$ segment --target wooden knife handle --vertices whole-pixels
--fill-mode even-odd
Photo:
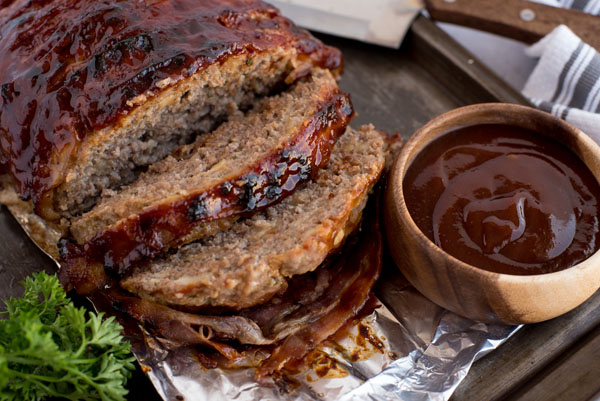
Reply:
[[[482,30],[529,43],[533,43],[550,32],[558,25],[562,24],[566,25],[585,42],[600,51],[600,17],[574,10],[557,8],[522,0],[425,0],[426,7],[430,14],[432,19],[456,24]]]

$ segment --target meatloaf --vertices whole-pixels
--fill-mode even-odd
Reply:
[[[78,215],[93,206],[104,189],[118,187],[134,180],[139,170],[167,156],[182,144],[188,143],[199,133],[210,131],[225,118],[254,103],[257,98],[281,89],[318,66],[338,72],[342,65],[340,51],[326,46],[279,14],[277,9],[258,0],[217,0],[130,1],[60,0],[36,1],[15,0],[0,9],[0,173],[10,173],[21,197],[32,201],[37,213],[49,221]]]
[[[382,135],[370,126],[365,126],[357,131],[350,129],[340,139],[334,148],[329,163],[320,171],[315,180],[309,182],[280,203],[235,224],[230,228],[213,236],[180,248],[177,252],[136,268],[130,276],[121,281],[122,287],[135,294],[163,304],[194,308],[217,306],[239,309],[260,303],[285,290],[287,281],[290,277],[316,269],[332,250],[341,245],[344,239],[357,225],[369,191],[379,177],[384,165],[386,146]]]
[[[295,26],[271,6],[259,0],[43,0],[0,0],[0,200],[13,209],[37,213],[35,227],[51,228],[53,241],[61,235],[58,247],[61,263],[60,278],[65,287],[90,296],[97,307],[108,312],[118,311],[134,319],[167,347],[200,345],[197,358],[210,367],[258,367],[256,377],[264,381],[315,347],[353,318],[375,308],[371,289],[381,270],[382,250],[376,207],[368,207],[369,217],[357,236],[345,241],[358,228],[368,195],[382,171],[391,146],[372,126],[346,129],[354,113],[348,96],[335,83],[342,68],[341,54]]]
[[[98,206],[75,221],[71,229],[75,236],[83,239],[79,245],[63,240],[61,248],[61,264],[66,273],[104,268],[114,275],[123,275],[140,260],[153,257],[165,250],[224,229],[241,215],[247,216],[267,207],[293,192],[298,185],[314,176],[328,161],[331,149],[339,136],[343,133],[353,113],[349,98],[339,90],[335,81],[327,70],[320,70],[280,95],[263,100],[247,115],[226,123],[210,134],[201,136],[195,144],[185,146],[168,158],[155,164],[133,184],[100,202]]]

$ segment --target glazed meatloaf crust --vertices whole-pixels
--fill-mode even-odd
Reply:
[[[352,232],[358,223],[370,189],[378,179],[384,165],[386,146],[382,134],[367,125],[357,131],[350,129],[340,139],[334,148],[329,163],[319,173],[316,179],[309,182],[280,203],[235,224],[229,229],[210,237],[180,248],[177,252],[135,269],[133,274],[121,281],[121,286],[134,294],[164,304],[190,308],[217,306],[238,309],[258,304],[285,290],[289,277],[316,269],[331,251],[340,246],[347,235]]]
[[[280,15],[277,9],[258,0],[212,0],[135,1],[56,0],[40,1],[15,0],[0,8],[0,172],[11,173],[22,199],[32,199],[37,213],[49,220],[77,215],[93,206],[102,190],[117,187],[135,179],[138,169],[162,159],[181,145],[190,142],[197,133],[210,131],[226,117],[252,104],[256,98],[268,94],[306,74],[314,65],[337,71],[341,68],[340,52],[324,45]]]
[[[83,239],[82,245],[63,240],[61,247],[61,264],[66,274],[76,275],[90,270],[106,268],[113,275],[123,275],[140,260],[151,258],[163,251],[226,228],[241,215],[248,216],[273,204],[291,193],[303,182],[315,176],[318,170],[328,162],[332,146],[344,131],[353,113],[349,98],[339,90],[335,81],[327,70],[321,70],[284,93],[264,100],[245,116],[223,124],[212,133],[201,136],[195,144],[185,146],[173,155],[154,165],[133,184],[102,201],[98,206],[75,221],[72,228],[75,236]],[[78,289],[82,294],[82,286],[78,284]]]

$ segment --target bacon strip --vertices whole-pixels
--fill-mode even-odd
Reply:
[[[236,340],[243,344],[261,345],[270,344],[276,341],[264,337],[259,326],[251,320],[240,316],[203,316],[179,311],[152,301],[131,296],[118,289],[109,289],[104,292],[93,293],[92,298],[105,297],[114,309],[131,317],[144,324],[162,337],[176,344],[183,345],[206,345],[206,341],[221,340]]]
[[[353,282],[339,293],[339,302],[324,315],[317,320],[304,325],[301,329],[290,335],[279,345],[274,349],[270,357],[261,364],[256,373],[257,380],[264,383],[275,373],[283,369],[288,363],[302,359],[307,354],[330,336],[336,332],[351,318],[357,315],[369,298],[370,292],[381,271],[382,261],[382,241],[377,218],[372,218],[365,230],[361,235],[361,240],[353,252],[349,253],[346,259],[348,265],[357,260],[359,275]]]

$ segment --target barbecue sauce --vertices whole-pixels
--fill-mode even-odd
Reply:
[[[549,273],[568,268],[589,257],[599,248],[600,187],[597,180],[580,159],[563,145],[528,130],[504,125],[477,125],[461,128],[447,134],[428,145],[416,158],[408,169],[403,185],[407,206],[412,218],[425,235],[449,254],[471,265],[494,272],[521,275]]]

